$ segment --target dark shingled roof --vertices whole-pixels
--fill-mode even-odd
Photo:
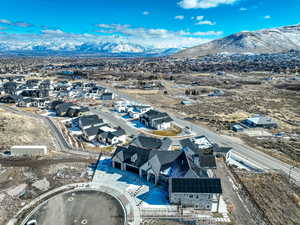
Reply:
[[[182,146],[183,150],[184,150],[188,149],[194,152],[195,154],[202,155],[202,150],[198,148],[198,146],[194,143],[190,140],[192,139],[186,138],[188,139],[184,139],[180,140],[180,145]]]
[[[91,127],[89,128],[88,128],[84,130],[88,137],[89,136],[90,138],[90,136],[94,136],[98,134],[99,128],[95,127]]]
[[[133,141],[132,144],[138,147],[144,148],[147,149],[159,149],[161,147],[162,143],[162,141],[160,139],[146,136],[142,135],[138,135]]]
[[[222,193],[221,180],[218,178],[171,178],[172,192],[175,193],[215,193],[219,194]]]
[[[204,156],[200,156],[199,159],[199,163],[200,165],[199,164],[200,167],[211,168],[216,168],[216,164],[215,157],[214,155],[202,155]]]
[[[139,168],[141,166],[146,162],[148,161],[150,151],[146,149],[144,149],[130,145],[127,148],[118,146],[112,157],[113,158],[118,155],[122,155],[123,161],[128,164]],[[131,157],[136,154],[137,154],[137,160],[134,162],[131,161]]]
[[[83,116],[79,118],[80,122],[81,122],[82,126],[86,126],[100,123],[103,123],[103,120],[98,117],[98,115],[85,115],[87,116]]]

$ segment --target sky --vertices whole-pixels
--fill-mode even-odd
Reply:
[[[18,45],[37,43],[53,43],[69,45],[87,42],[113,41],[134,43],[159,48],[173,48],[189,47],[242,31],[250,31],[267,28],[296,24],[300,24],[300,0],[2,0],[0,10],[0,42],[12,42]]]

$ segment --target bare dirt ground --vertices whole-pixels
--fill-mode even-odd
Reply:
[[[91,163],[95,163],[95,160],[92,160],[61,154],[60,155],[36,159],[13,159],[9,160],[6,158],[0,158],[0,224],[6,224],[10,218],[14,216],[18,210],[27,204],[33,199],[45,192],[69,183],[84,182],[88,181],[90,177],[87,172],[87,168]]]
[[[243,171],[237,171],[236,173],[244,185],[245,188],[250,195],[254,202],[256,202],[265,216],[269,220],[269,224],[274,225],[300,225],[300,191],[299,187],[295,186],[289,184],[287,177],[281,175],[276,173],[264,174],[251,173]]]
[[[50,132],[47,127],[38,120],[33,118],[19,115],[5,111],[0,108],[0,150],[5,150],[9,149],[12,145],[47,145],[50,150],[55,148],[51,136]]]

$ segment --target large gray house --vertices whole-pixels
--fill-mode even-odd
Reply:
[[[209,210],[213,210],[217,211],[219,203],[220,195],[222,191],[220,180],[221,179],[215,178],[214,171],[216,168],[215,156],[212,154],[206,154],[203,150],[199,150],[196,146],[186,141],[183,145],[187,143],[193,145],[178,151],[173,151],[154,149],[147,149],[132,145],[125,147],[117,147],[117,148],[112,157],[112,161],[113,167],[135,173],[146,180],[150,182],[168,187],[170,203],[178,204],[184,207],[193,207],[196,209]]]

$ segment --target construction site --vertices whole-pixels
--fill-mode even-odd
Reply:
[[[86,182],[90,180],[91,176],[89,166],[96,160],[90,160],[64,154],[60,154],[56,156],[46,157],[38,159],[23,158],[15,159],[0,158],[0,224],[5,224],[23,207],[43,193],[70,183]]]

